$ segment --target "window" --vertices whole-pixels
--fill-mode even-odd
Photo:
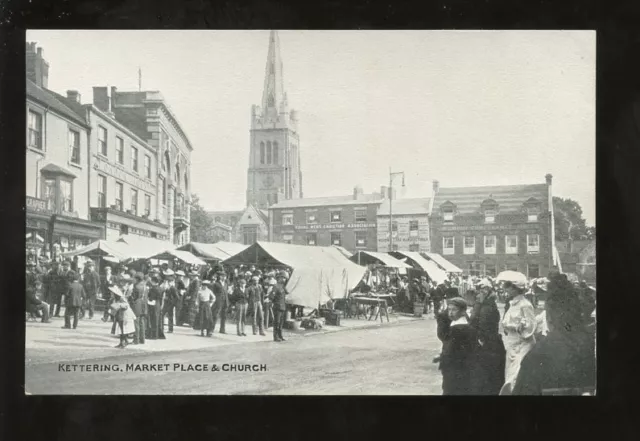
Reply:
[[[43,190],[42,194],[43,198],[47,201],[47,209],[52,211],[56,211],[56,179],[47,178],[43,180]]]
[[[364,209],[357,209],[354,211],[355,215],[355,222],[359,223],[368,221],[367,220],[367,211]]]
[[[331,222],[341,222],[341,211],[331,211],[330,214],[331,218]]]
[[[527,217],[528,222],[537,222],[538,220],[538,216],[540,211],[539,207],[529,207],[527,210],[528,219]]]
[[[257,241],[257,227],[244,227],[242,228],[244,244],[247,245],[251,245]]]
[[[495,221],[496,211],[494,210],[485,210],[485,223],[494,223]]]
[[[167,204],[167,190],[166,179],[165,181],[164,177],[160,177],[160,183],[162,191],[162,204],[165,205]]]
[[[100,153],[104,156],[107,156],[108,151],[107,148],[108,148],[107,143],[107,132],[106,128],[99,126],[98,127],[98,149]]]
[[[484,253],[487,254],[496,254],[496,236],[485,236],[484,239]]]
[[[279,143],[275,142],[273,144],[273,162],[274,164],[278,164],[278,159],[279,154],[278,150],[278,144]]]
[[[132,146],[131,147],[131,162],[132,170],[137,172],[138,170],[138,149]]]
[[[443,254],[446,255],[453,255],[455,252],[454,248],[455,242],[454,237],[443,237]]]
[[[28,131],[28,146],[36,149],[43,150],[42,139],[42,115],[39,114],[30,110],[29,112]]]
[[[123,191],[124,187],[122,183],[118,182],[116,182],[116,191],[115,208],[118,210],[123,211]]]
[[[150,216],[151,210],[151,196],[147,194],[145,194],[145,211],[144,213],[146,217]]]
[[[496,277],[496,265],[494,264],[485,264],[485,276],[494,277]]]
[[[42,185],[42,198],[46,200],[47,205],[47,209],[59,213],[64,212],[69,213],[73,212],[73,188],[72,181],[59,176],[43,176]]]
[[[70,161],[75,164],[80,164],[80,133],[74,130],[69,130],[68,136],[70,153]]]
[[[505,250],[506,254],[517,254],[518,252],[518,239],[517,235],[507,235],[505,238]]]
[[[464,246],[463,250],[464,254],[475,254],[475,237],[473,236],[468,236],[464,237]]]
[[[444,221],[453,221],[453,215],[454,217],[453,208],[448,207],[450,208],[444,208],[443,211]]]
[[[409,251],[418,252],[420,251],[420,245],[418,244],[410,244],[409,247]]]
[[[317,222],[317,217],[315,212],[311,212],[313,213],[307,213],[307,223],[309,224],[313,224]]]
[[[122,137],[116,136],[116,159],[119,164],[124,164],[124,141]]]
[[[293,214],[283,214],[282,217],[282,225],[293,225]]]
[[[107,181],[107,180],[106,176],[100,175],[98,175],[98,207],[101,208],[105,208],[106,206]]]
[[[293,239],[293,235],[289,234],[284,234],[282,237],[282,241],[283,239],[284,243],[291,244]]]
[[[355,240],[356,248],[366,248],[367,246],[367,232],[365,231],[356,231],[355,234]]]
[[[266,150],[267,155],[266,160],[267,164],[271,164],[272,162],[272,146],[270,141],[268,141],[267,144],[267,152]]]
[[[266,143],[262,142],[260,144],[260,164],[265,164],[265,144]]]
[[[397,233],[398,229],[398,225],[397,221],[392,221],[391,226],[392,232]]]
[[[469,262],[469,274],[472,276],[481,276],[481,266],[482,266],[481,262],[477,262],[471,261],[473,262]]]
[[[131,189],[131,210],[132,214],[137,215],[138,211],[137,212],[138,200],[138,190],[136,189]]]
[[[418,235],[419,229],[419,225],[418,221],[413,220],[409,222],[409,233],[410,237],[417,237]]]
[[[539,269],[539,265],[530,263],[528,265],[528,277],[531,278],[536,278],[540,277]]]
[[[527,235],[527,252],[530,253],[538,253],[539,251],[539,235],[535,234],[531,234],[533,235]]]
[[[145,175],[147,179],[151,179],[151,159],[149,155],[145,155],[144,162],[145,171]]]
[[[307,233],[306,237],[307,241],[307,245],[310,245],[315,246],[317,242],[317,234],[315,233]]]
[[[341,233],[339,232],[331,232],[331,245],[341,246],[342,244],[341,237]]]

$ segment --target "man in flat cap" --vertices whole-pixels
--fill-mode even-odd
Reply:
[[[444,395],[467,395],[471,393],[471,373],[473,357],[477,342],[474,329],[469,325],[466,312],[467,304],[465,300],[459,297],[448,298],[448,315],[450,322],[447,329],[438,333],[443,345],[439,367],[442,373],[443,379],[442,386]]]

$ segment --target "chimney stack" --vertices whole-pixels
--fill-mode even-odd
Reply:
[[[67,97],[68,99],[78,103],[80,104],[81,102],[81,96],[78,91],[74,90],[67,90]]]
[[[553,178],[552,174],[547,174],[545,177],[547,185],[551,185],[552,183],[552,176]]]
[[[113,117],[112,104],[112,94],[115,88],[103,87],[93,87],[93,104],[100,110]]]
[[[437,193],[439,190],[439,181],[437,180],[433,180],[433,189],[434,193]]]
[[[49,65],[43,56],[43,50],[37,46],[35,42],[27,42],[26,47],[26,74],[28,79],[32,81],[37,85],[44,88],[48,88],[48,73]]]
[[[353,196],[353,200],[358,200],[362,198],[363,193],[363,189],[359,185],[354,187]]]

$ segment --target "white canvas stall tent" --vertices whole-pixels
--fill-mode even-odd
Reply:
[[[133,235],[123,235],[115,242],[126,245],[122,249],[127,255],[126,257],[134,260],[141,259],[147,259],[157,254],[177,248],[169,242],[156,239]]]
[[[177,250],[169,250],[150,257],[150,259],[165,260],[172,260],[176,258],[190,265],[206,265],[206,262],[193,254],[187,251]]]
[[[105,240],[98,240],[78,249],[64,253],[63,252],[63,257],[67,258],[68,257],[82,256],[89,257],[110,257],[115,258],[118,260],[123,260],[127,258],[126,253],[122,244]]]
[[[450,273],[454,273],[458,274],[463,273],[463,270],[447,260],[439,254],[423,252],[419,254],[421,254],[428,259],[436,263],[440,268],[446,272]]]
[[[179,247],[178,250],[191,252],[193,254],[205,260],[223,261],[237,254],[247,248],[249,246],[240,244],[228,242],[207,243],[191,242],[190,243]]]
[[[448,279],[447,273],[438,266],[435,262],[425,259],[419,252],[403,251],[394,251],[390,253],[397,258],[403,256],[412,261],[417,268],[415,269],[420,269],[426,272],[432,280],[439,284]]]
[[[312,308],[316,308],[332,299],[342,299],[362,280],[367,269],[352,262],[334,247],[309,246],[264,242],[256,242],[245,250],[224,261],[224,265],[247,264],[291,267],[293,271],[287,284],[286,288],[289,293],[286,298],[286,303]]]
[[[396,258],[388,254],[384,253],[369,251],[359,251],[349,258],[350,260],[361,265],[366,265],[371,264],[376,265],[380,265],[392,268],[402,268],[406,269],[411,268],[411,266]]]

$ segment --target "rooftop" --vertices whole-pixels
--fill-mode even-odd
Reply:
[[[57,113],[68,118],[84,127],[88,127],[85,117],[85,112],[81,105],[76,106],[72,104],[71,100],[68,100],[60,95],[50,90],[40,87],[27,78],[27,97],[32,99],[46,106]]]
[[[426,215],[430,214],[429,210],[431,198],[409,198],[407,199],[394,199],[392,203],[392,214],[396,215]],[[390,205],[388,200],[385,200],[381,205],[378,211],[379,216],[389,215],[390,209]]]
[[[121,108],[117,107],[113,109],[116,120],[122,124],[143,140],[149,139],[149,135],[147,128],[146,118],[144,114],[144,109],[138,108]]]
[[[436,194],[434,201],[434,211],[437,211],[442,204],[448,201],[456,205],[459,214],[472,214],[480,211],[482,202],[488,199],[492,199],[497,202],[500,213],[511,212],[519,212],[524,203],[532,197],[542,203],[542,210],[548,210],[548,188],[546,184],[532,184],[527,185],[486,186],[470,187],[446,188],[440,188]]]
[[[270,209],[294,208],[303,207],[339,206],[344,205],[360,205],[367,204],[380,203],[384,200],[379,194],[374,193],[372,194],[361,194],[358,199],[354,199],[353,195],[337,196],[295,199],[285,200],[271,206]]]

